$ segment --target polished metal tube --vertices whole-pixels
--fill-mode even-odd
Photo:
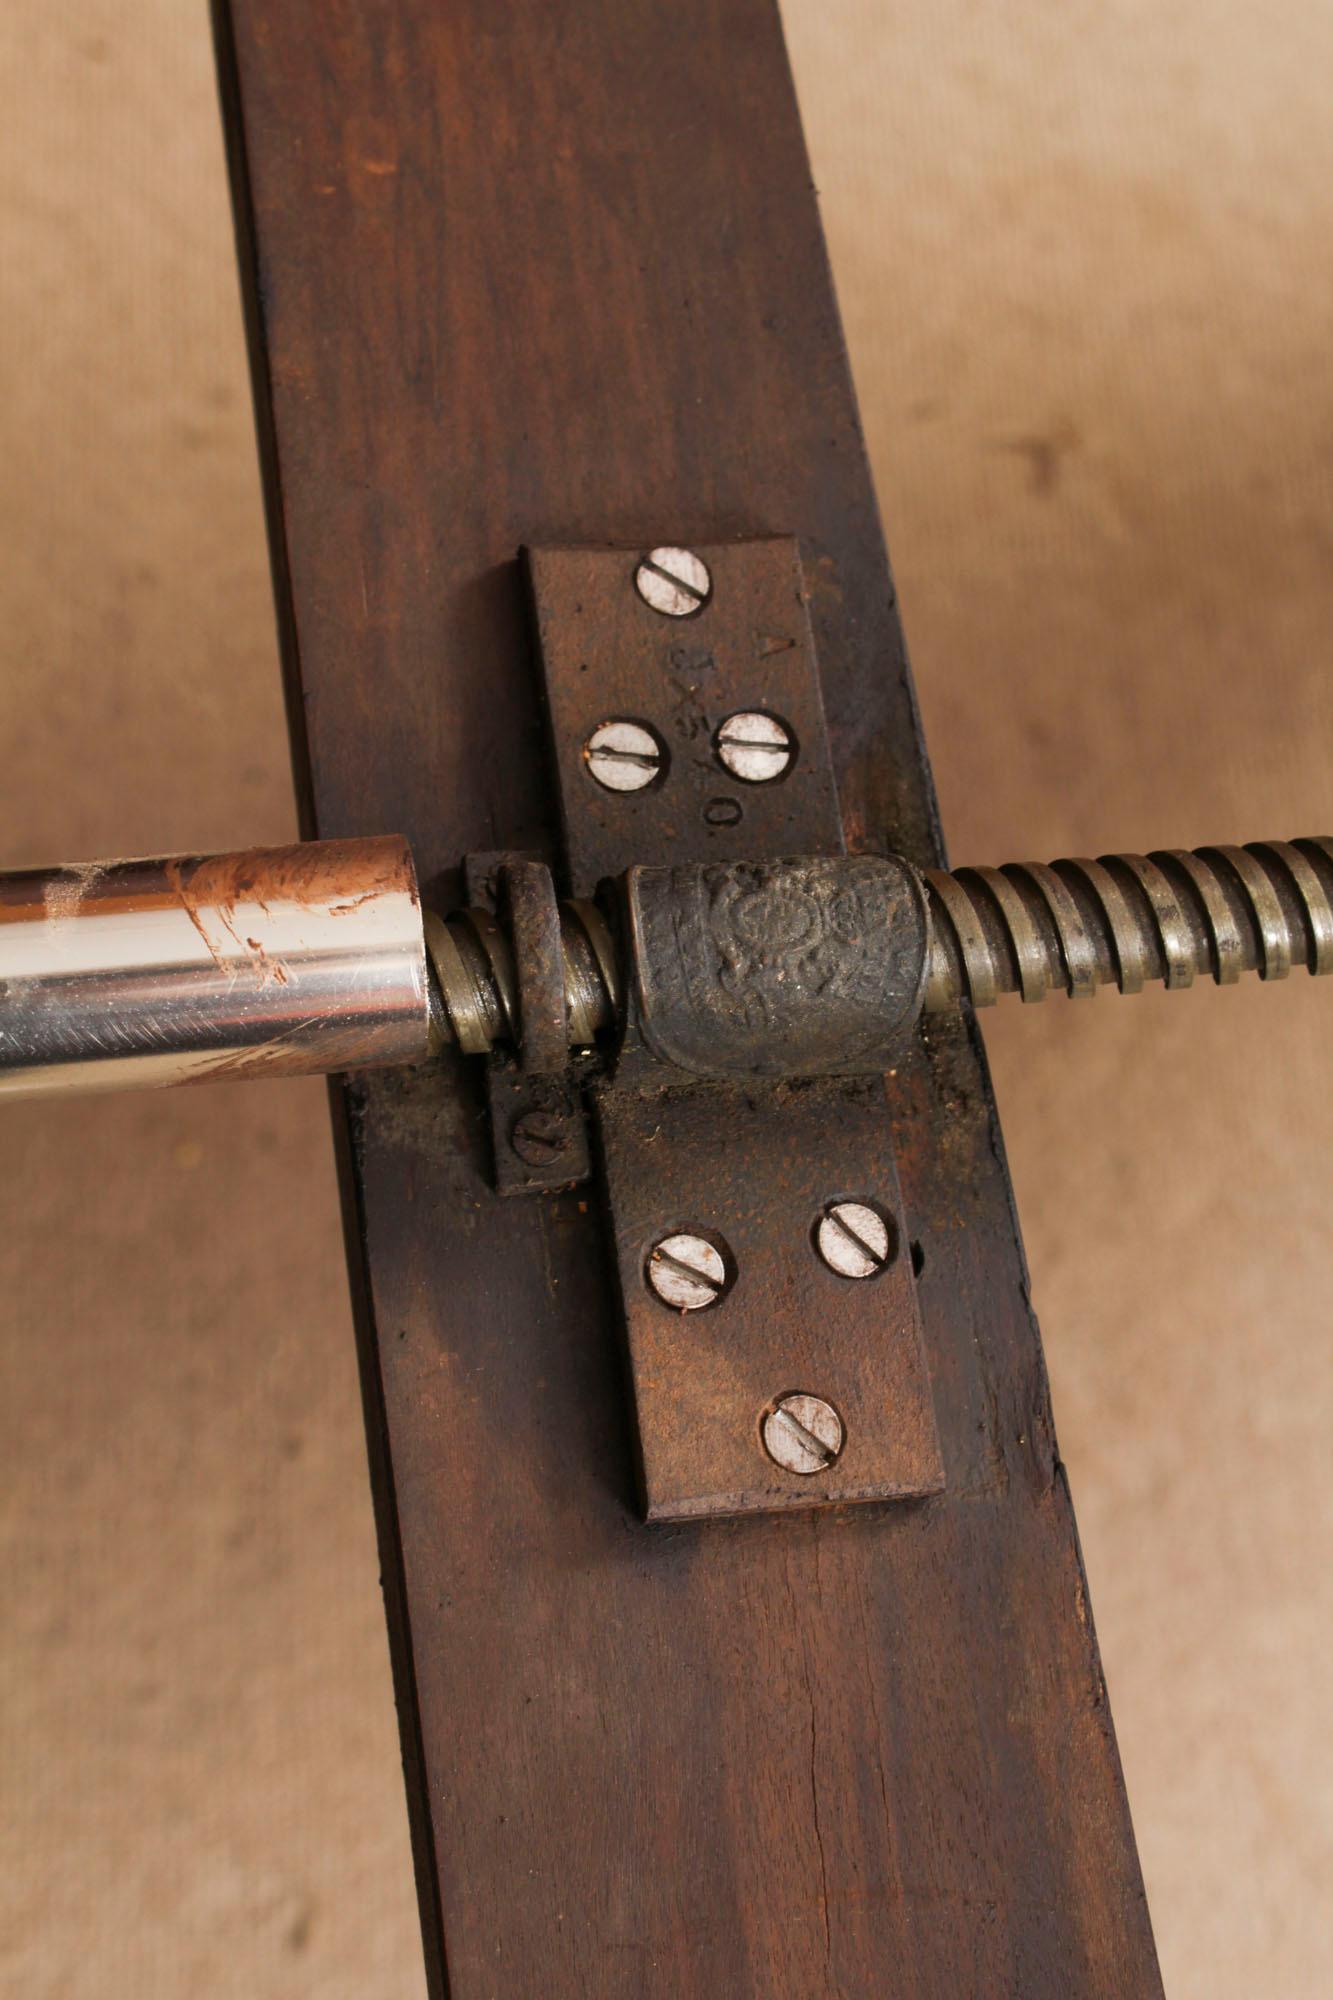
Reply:
[[[218,855],[66,866],[0,876],[0,1097],[243,1077],[305,1074],[423,1060],[428,1048],[429,997],[422,917],[411,853],[401,837],[387,836]]]

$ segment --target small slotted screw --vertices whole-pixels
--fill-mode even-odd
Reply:
[[[732,715],[721,724],[715,740],[719,761],[731,774],[747,783],[758,784],[771,782],[785,774],[793,762],[794,746],[789,729],[779,718],[759,711],[746,711]]]
[[[640,563],[635,574],[635,584],[641,599],[655,611],[665,616],[684,617],[699,611],[707,601],[711,590],[711,576],[703,560],[691,551],[676,547],[660,547],[652,550]]]
[[[776,1464],[789,1472],[807,1476],[826,1470],[840,1454],[844,1441],[844,1426],[836,1410],[823,1398],[804,1392],[793,1392],[780,1397],[763,1421],[762,1434],[765,1449]]]
[[[699,1311],[716,1303],[727,1288],[727,1265],[720,1251],[703,1237],[681,1231],[659,1240],[650,1254],[646,1274],[649,1287],[663,1303],[681,1312]]]
[[[585,760],[594,779],[606,789],[626,793],[644,789],[657,778],[663,767],[663,751],[656,737],[643,725],[627,720],[608,720],[595,729],[584,748]]]
[[[816,1244],[820,1257],[830,1270],[845,1278],[862,1279],[872,1277],[887,1267],[892,1258],[893,1240],[889,1224],[881,1213],[867,1204],[853,1201],[839,1201],[831,1204],[820,1219],[816,1232]]]
[[[510,1134],[510,1143],[515,1154],[527,1164],[537,1167],[550,1165],[568,1150],[571,1138],[568,1119],[558,1112],[540,1108],[534,1108],[520,1114],[515,1121]]]

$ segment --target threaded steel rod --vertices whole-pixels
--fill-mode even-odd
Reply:
[[[1026,1003],[1041,1000],[1049,990],[1087,999],[1105,984],[1133,994],[1155,980],[1174,990],[1210,975],[1220,986],[1237,982],[1243,972],[1257,971],[1264,980],[1283,978],[1298,964],[1315,976],[1333,972],[1333,839],[1318,837],[1100,858],[926,872],[932,922],[926,1012],[941,1012],[966,997],[977,1007],[993,1004],[1003,993],[1018,992]]]
[[[449,1039],[471,1054],[523,1039],[513,941],[506,926],[485,909],[423,918],[406,843],[387,838],[157,863],[115,863],[0,877],[0,1096],[253,1074],[302,1073],[417,1060]],[[1208,976],[1225,986],[1249,970],[1270,981],[1303,964],[1315,976],[1333,972],[1333,838],[1318,838],[925,873],[929,922],[915,932],[912,992],[926,958],[925,1012],[991,1004],[1004,992],[1035,1002],[1052,990],[1088,998],[1105,984],[1133,994],[1154,980],[1176,989]],[[618,1017],[621,984],[634,973],[595,904],[561,905],[559,966],[571,1047],[588,1048]]]
[[[1013,991],[1031,1003],[1056,990],[1084,999],[1106,984],[1132,994],[1155,980],[1175,990],[1206,976],[1225,986],[1251,970],[1270,981],[1303,964],[1314,976],[1333,972],[1333,839],[1324,837],[1060,861],[925,872],[931,922],[925,1012],[944,1012],[965,998],[982,1007]],[[481,1051],[515,1034],[508,937],[486,912],[467,912],[428,927],[428,942],[447,1017],[463,1049]],[[566,905],[563,913],[571,1040],[586,1041],[615,1017],[617,968],[611,937],[589,906]]]
[[[473,908],[442,918],[426,913],[425,937],[432,978],[432,1012],[438,1036],[455,1039],[465,1054],[485,1054],[497,1043],[519,1041],[520,1025],[514,958],[509,933],[491,911]],[[614,1020],[619,1002],[620,976],[614,943],[602,913],[590,902],[565,902],[560,909],[563,982],[571,1047],[588,1047]]]

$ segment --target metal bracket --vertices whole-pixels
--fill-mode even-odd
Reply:
[[[497,1189],[503,1196],[548,1192],[587,1179],[591,1172],[587,1130],[578,1079],[570,1074],[558,912],[548,871],[528,856],[502,851],[468,855],[464,865],[466,894],[478,913],[508,917],[512,951],[502,942],[522,1049],[521,1057],[506,1048],[492,1048],[486,1062],[486,1089]]]
[[[883,1082],[878,1076],[690,1081],[664,1062],[661,992],[633,995],[616,1071],[593,1089],[637,1408],[644,1506],[652,1520],[910,1497],[940,1490],[943,1474]],[[720,872],[725,911],[705,888],[693,925],[667,922],[654,963],[678,957],[676,1036],[690,1046],[723,1029],[758,1048],[787,1016],[783,939],[793,984],[820,977],[810,929],[839,922],[833,874],[821,879],[817,858],[842,855],[843,841],[800,561],[794,540],[773,538],[690,550],[536,549],[528,559],[560,788],[570,891],[582,898],[635,864],[756,863],[752,878]],[[872,863],[851,892],[861,918],[879,896],[885,923],[921,924],[918,888],[890,895]],[[652,894],[650,867],[629,884],[630,921],[648,923],[671,906]],[[856,983],[839,997],[867,1019],[876,1004],[915,1007],[920,996],[884,992]],[[728,964],[719,937],[744,938],[747,923],[760,925],[764,943],[748,973]],[[808,881],[767,865],[791,854],[814,858]]]

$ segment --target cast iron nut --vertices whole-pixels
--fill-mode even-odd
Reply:
[[[627,933],[634,954],[630,989],[644,1039],[657,1060],[694,1074],[711,1076],[881,1074],[893,1066],[919,1015],[930,942],[921,877],[901,858],[857,855],[632,867],[626,873]]]

